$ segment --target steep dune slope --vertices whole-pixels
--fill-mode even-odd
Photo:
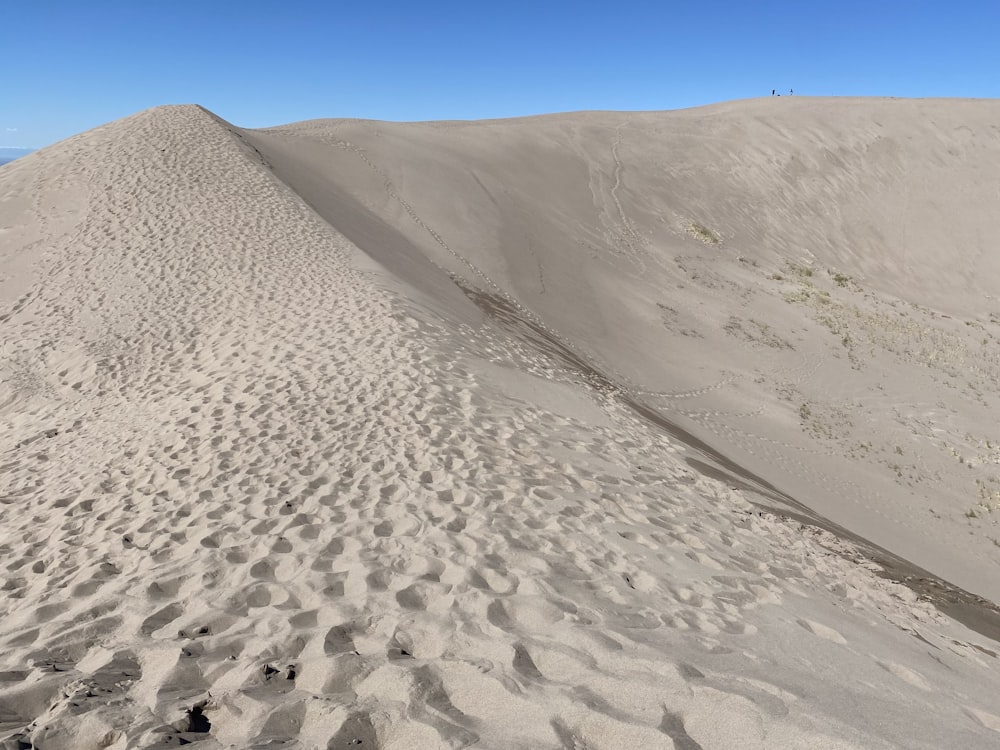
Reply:
[[[493,122],[399,124],[333,120],[301,123],[247,134],[279,175],[346,236],[400,279],[442,303],[460,304],[447,276],[512,301],[630,394],[820,514],[978,593],[1000,600],[1000,559],[994,515],[1000,508],[998,433],[992,421],[1000,363],[1000,257],[994,252],[1000,219],[994,208],[1000,189],[1000,106],[994,102],[794,99],[783,97],[665,113],[585,113]]]
[[[708,390],[712,368],[763,368],[772,353],[747,315],[728,328],[718,312],[738,279],[805,336],[823,327],[810,316],[820,291],[803,276],[783,283],[804,302],[766,294],[765,257],[726,260],[733,238],[711,247],[687,236],[689,219],[716,233],[732,231],[713,215],[667,217],[662,226],[679,249],[659,260],[640,243],[654,220],[638,215],[626,126],[602,157],[563,152],[562,128],[594,129],[593,144],[615,133],[614,115],[486,125],[501,135],[471,139],[483,169],[452,173],[468,157],[444,154],[452,140],[415,135],[467,127],[336,123],[245,133],[197,107],[165,107],[104,126],[0,168],[0,545],[5,557],[0,625],[0,741],[32,748],[316,748],[993,747],[1000,731],[996,643],[950,620],[907,588],[878,577],[849,543],[755,509],[752,495],[689,469],[684,447],[634,409],[676,381],[704,396],[720,422],[739,430],[745,377]],[[810,361],[839,362],[832,354],[774,350],[815,389]],[[667,325],[657,301],[695,319],[691,336]],[[524,127],[521,164],[499,146]],[[560,239],[564,233],[593,245],[581,259]],[[877,310],[891,289],[856,294]],[[651,344],[677,352],[664,360]]]

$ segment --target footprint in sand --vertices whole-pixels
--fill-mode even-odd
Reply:
[[[908,683],[925,691],[930,691],[931,687],[923,677],[918,673],[900,664],[878,660],[877,663],[885,670]]]
[[[990,713],[969,707],[966,707],[965,710],[967,714],[985,727],[1000,733],[1000,716]]]
[[[162,608],[145,619],[140,628],[141,635],[150,636],[163,627],[177,618],[183,613],[184,609],[180,603],[175,602]]]
[[[838,644],[844,645],[848,642],[839,632],[829,627],[817,622],[806,619],[798,619],[797,622],[801,627],[817,636]]]

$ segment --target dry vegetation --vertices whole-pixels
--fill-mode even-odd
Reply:
[[[695,222],[688,225],[687,231],[693,236],[706,244],[715,245],[721,243],[721,237],[715,232],[700,223]]]

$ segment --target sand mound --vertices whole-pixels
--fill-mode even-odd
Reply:
[[[992,204],[1000,182],[999,103],[988,101],[836,100],[781,97],[666,113],[587,113],[491,122],[398,124],[332,120],[308,122],[247,134],[279,176],[355,244],[400,279],[459,311],[449,273],[476,287],[508,297],[604,373],[685,429],[819,513],[972,590],[1000,601],[995,515],[1000,508],[1000,436],[991,419],[1000,372],[1000,260],[994,250],[1000,219]],[[969,513],[987,518],[970,527]]]
[[[905,476],[987,480],[991,447],[932,463],[954,436],[986,427],[969,415],[977,398],[990,405],[988,320],[976,318],[972,294],[988,293],[988,214],[953,237],[984,272],[971,275],[952,262],[874,280],[870,270],[903,264],[897,251],[849,244],[856,217],[892,190],[886,161],[864,161],[862,130],[878,114],[905,173],[924,140],[927,180],[948,169],[949,123],[971,120],[969,185],[990,175],[989,105],[789,102],[659,115],[576,115],[498,123],[403,125],[332,121],[245,133],[197,107],[157,108],[89,132],[0,168],[0,477],[3,619],[0,623],[0,737],[9,747],[430,748],[994,747],[1000,722],[996,643],[956,623],[904,586],[879,577],[848,543],[750,504],[796,499],[903,554],[922,544],[920,563],[991,595],[987,511],[978,527],[923,485],[904,490]],[[811,162],[782,184],[783,161],[847,142],[840,182]],[[845,231],[817,239],[814,263],[786,257],[794,244],[836,222],[811,216],[826,199]],[[902,478],[873,457],[898,435],[910,435]],[[843,396],[864,400],[870,457],[849,455],[861,418]],[[718,482],[688,465],[695,455],[736,478]],[[654,422],[656,418],[691,429],[689,447]],[[926,217],[932,186],[911,196],[911,211]],[[908,122],[933,110],[905,149]],[[739,203],[754,184],[762,197],[753,212]],[[927,501],[941,518],[926,518],[911,506]],[[768,203],[784,183],[801,191]],[[942,305],[964,283],[971,294]]]

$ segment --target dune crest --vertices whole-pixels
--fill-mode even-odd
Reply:
[[[987,528],[904,484],[908,475],[987,480],[994,442],[976,444],[975,404],[991,405],[992,329],[972,297],[942,306],[959,287],[988,294],[987,217],[952,233],[981,274],[944,263],[875,278],[904,257],[858,241],[858,220],[892,189],[905,138],[941,136],[927,156],[926,180],[947,172],[949,148],[977,158],[975,181],[994,177],[989,103],[802,102],[771,112],[763,101],[663,114],[589,113],[493,123],[395,124],[332,120],[245,132],[197,106],[158,107],[73,138],[0,168],[0,457],[4,616],[0,624],[0,740],[15,748],[303,747],[456,748],[994,747],[997,740],[997,645],[879,572],[849,541],[781,516],[782,494],[974,591],[993,596]],[[805,261],[791,250],[830,225],[806,215],[820,205],[839,206],[843,233],[823,236]],[[864,422],[869,453],[908,435],[897,470],[855,453]],[[917,228],[905,251],[921,261],[945,235]],[[930,190],[910,196],[906,216],[929,215]],[[904,504],[922,499],[942,518],[930,520]],[[815,159],[824,147],[841,160],[826,173]],[[973,121],[972,136],[950,131],[949,121]],[[864,140],[876,117],[891,135]],[[687,444],[655,420],[689,431]]]

